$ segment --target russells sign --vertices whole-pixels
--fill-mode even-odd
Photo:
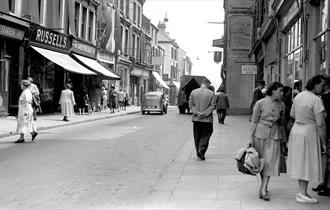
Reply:
[[[33,29],[32,30],[31,37],[31,41],[34,42],[44,45],[67,50],[70,48],[70,40],[68,36],[52,30],[38,26],[37,26]]]

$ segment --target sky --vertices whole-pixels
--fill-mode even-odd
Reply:
[[[212,47],[212,40],[222,38],[224,24],[212,24],[207,22],[220,22],[224,21],[223,0],[146,0],[146,1],[143,7],[143,14],[150,19],[153,24],[157,26],[160,20],[162,22],[167,13],[168,20],[166,30],[169,34],[170,38],[175,39],[178,44],[187,54],[193,62],[192,74],[205,76],[210,79],[212,84],[216,89],[220,86],[221,82],[220,72],[222,63],[216,64],[213,60],[214,51],[222,51],[221,48]]]

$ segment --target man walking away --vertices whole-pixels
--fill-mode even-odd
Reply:
[[[265,97],[265,95],[262,91],[262,90],[265,86],[265,81],[261,80],[259,82],[258,80],[258,85],[255,89],[253,93],[253,97],[250,107],[250,108],[253,113],[253,108],[256,102],[261,99]],[[251,120],[252,115],[249,120],[250,122]]]
[[[210,138],[212,134],[213,130],[213,111],[215,108],[215,96],[214,92],[209,89],[210,85],[210,81],[208,79],[204,79],[200,88],[193,90],[189,98],[189,107],[192,113],[193,129],[194,138],[197,155],[201,160],[205,160],[205,154],[207,150]]]
[[[229,100],[227,94],[224,93],[224,89],[220,87],[219,92],[216,96],[216,106],[218,118],[219,124],[224,124],[224,122],[227,112],[229,108]]]

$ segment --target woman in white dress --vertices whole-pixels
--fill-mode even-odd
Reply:
[[[32,93],[29,88],[29,87],[31,83],[27,80],[22,80],[20,86],[21,84],[21,89],[23,90],[19,98],[18,116],[17,121],[17,127],[16,131],[20,134],[20,138],[14,142],[17,143],[21,143],[25,142],[25,141],[24,137],[25,133],[31,133],[32,137],[32,141],[36,138],[37,134],[36,129],[33,123],[33,118],[32,97]]]
[[[73,91],[70,90],[71,86],[70,84],[66,84],[65,87],[67,89],[63,90],[62,90],[60,99],[59,103],[61,106],[61,110],[63,117],[64,115],[63,121],[69,121],[69,119],[67,118],[74,116],[74,105],[76,104],[74,96]]]
[[[321,99],[319,96],[323,91],[323,87],[325,83],[325,78],[321,75],[316,75],[307,82],[306,90],[298,94],[294,99],[290,114],[295,120],[295,122],[290,133],[288,148],[288,174],[293,178],[298,180],[299,191],[296,195],[296,201],[300,203],[318,203],[317,199],[311,197],[307,192],[308,184],[311,180],[320,183],[323,181],[321,156],[322,148],[325,152],[325,124],[324,120],[325,110]]]
[[[102,110],[107,110],[108,98],[108,93],[106,89],[104,88],[106,87],[102,87],[102,91],[101,93],[102,97],[101,95],[102,99]]]

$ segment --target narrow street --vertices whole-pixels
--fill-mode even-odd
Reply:
[[[13,144],[17,136],[0,138],[0,209],[63,209],[74,210],[78,209],[147,210],[263,210],[298,210],[303,209],[328,210],[330,206],[330,199],[326,196],[319,196],[310,189],[318,184],[314,182],[310,183],[308,193],[319,200],[319,204],[309,205],[296,203],[295,198],[298,188],[296,180],[292,179],[287,175],[282,173],[280,177],[272,177],[269,184],[270,201],[259,200],[258,193],[260,182],[260,177],[245,175],[237,171],[234,155],[248,140],[248,133],[250,128],[247,115],[227,116],[224,126],[214,122],[214,130],[206,156],[206,161],[201,161],[196,157],[192,134],[191,115],[179,115],[177,109],[173,108],[165,115],[154,114],[150,115],[142,115],[138,113],[77,124],[68,124],[64,127],[41,130],[36,143]],[[51,124],[53,117],[44,116],[39,119]]]
[[[1,149],[0,156],[0,190],[0,208],[15,208],[19,209],[34,208],[47,209],[54,208],[58,209],[65,208],[104,208],[130,205],[134,206],[139,203],[143,203],[166,169],[171,166],[173,160],[177,155],[178,150],[188,141],[192,140],[190,115],[178,115],[176,109],[165,115],[154,114],[150,115],[143,115],[139,114],[123,116],[119,118],[109,119],[43,131],[41,131],[35,143],[28,142],[20,145],[12,144],[16,137],[9,137],[2,139],[1,145],[7,145]]]

